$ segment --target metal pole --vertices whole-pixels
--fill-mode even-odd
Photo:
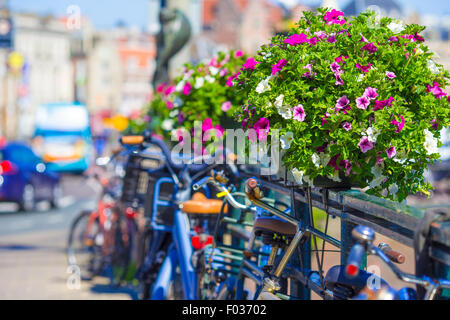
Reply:
[[[305,270],[311,270],[311,240],[307,239],[300,249],[301,255],[294,254],[291,259],[292,265],[299,268],[301,267]],[[300,220],[303,226],[309,226],[310,224],[308,205],[295,199],[295,197],[292,197],[292,203],[291,205],[296,219]],[[290,295],[295,297],[301,300],[310,300],[311,296],[311,291],[306,286],[301,283],[297,281],[290,281]]]

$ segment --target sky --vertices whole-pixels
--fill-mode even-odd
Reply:
[[[88,16],[96,28],[109,28],[115,25],[118,21],[122,21],[131,26],[136,26],[146,28],[148,12],[147,13],[148,0],[38,0],[9,0],[10,7],[16,11],[35,12],[41,14],[51,14],[61,16],[67,14],[67,8],[71,5],[79,5],[82,15]],[[396,0],[409,10],[413,9],[422,14],[450,15],[450,0]],[[294,4],[300,2],[309,5],[317,5],[323,2],[320,0],[278,0],[287,4]],[[340,7],[344,7],[350,0],[337,0]]]

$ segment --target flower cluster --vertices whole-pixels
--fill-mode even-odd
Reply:
[[[262,46],[256,57],[248,59],[237,81],[248,96],[248,102],[235,117],[245,129],[254,129],[265,134],[257,134],[257,139],[267,139],[271,129],[278,129],[280,133],[280,145],[285,151],[282,160],[299,184],[313,185],[317,177],[327,177],[336,181],[345,180],[362,187],[368,187],[367,192],[392,199],[402,200],[411,193],[427,192],[432,186],[424,180],[424,171],[428,164],[438,159],[440,130],[448,126],[450,121],[449,96],[444,92],[449,80],[449,73],[433,60],[433,55],[424,43],[424,39],[420,34],[425,28],[417,25],[406,25],[391,18],[380,18],[373,29],[374,13],[369,11],[350,19],[345,19],[342,11],[319,9],[317,12],[304,12],[304,16],[288,36],[279,35],[274,37],[269,45]]]

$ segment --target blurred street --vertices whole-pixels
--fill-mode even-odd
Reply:
[[[131,299],[134,293],[126,288],[114,289],[109,286],[109,279],[97,277],[93,282],[81,282],[81,289],[69,289],[66,283],[70,275],[65,252],[66,248],[69,227],[73,219],[81,210],[93,208],[95,204],[95,193],[92,187],[88,186],[83,178],[67,176],[63,178],[64,196],[61,209],[46,211],[44,209],[26,213],[18,212],[12,212],[14,205],[0,204],[0,282],[2,286],[0,293],[0,299]]]

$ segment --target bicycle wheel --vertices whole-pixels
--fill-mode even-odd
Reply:
[[[70,230],[67,247],[67,256],[69,265],[78,267],[80,271],[82,279],[89,280],[100,273],[102,269],[102,259],[101,254],[102,236],[98,219],[90,221],[91,213],[90,211],[82,211],[76,218],[71,225]]]
[[[111,282],[113,286],[120,286],[124,281],[128,281],[133,278],[136,271],[136,266],[132,259],[135,242],[135,238],[137,234],[137,226],[133,218],[131,219],[122,217],[115,222],[113,227],[114,237],[114,249],[111,258],[111,265],[112,269]]]

